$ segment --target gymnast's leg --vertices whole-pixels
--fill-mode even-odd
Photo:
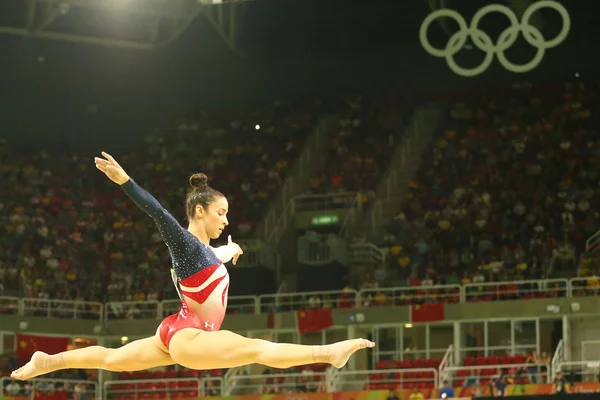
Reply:
[[[160,366],[175,364],[157,336],[134,341],[116,349],[107,348],[100,346],[92,346],[51,355],[37,351],[28,363],[11,374],[13,379],[26,380],[44,374],[63,369],[102,369],[115,372],[144,370]]]
[[[316,345],[279,344],[259,339],[249,339],[229,331],[223,331],[205,332],[197,329],[189,328],[177,332],[170,341],[169,350],[172,359],[177,363],[191,369],[204,370],[230,368],[256,363],[280,369],[296,366],[315,363],[328,363],[338,368],[344,367],[350,356],[358,350],[374,346],[373,342],[363,339],[353,339],[322,346]]]

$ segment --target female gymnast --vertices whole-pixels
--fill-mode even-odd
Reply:
[[[242,252],[240,247],[229,239],[229,244],[214,249],[209,246],[210,239],[217,239],[228,224],[227,216],[228,203],[224,195],[208,186],[206,174],[195,174],[189,179],[193,189],[186,198],[186,211],[189,222],[188,229],[184,229],[159,203],[154,197],[135,183],[111,155],[102,151],[103,158],[95,158],[96,167],[122,188],[134,203],[154,219],[162,238],[168,247],[172,258],[174,283],[181,298],[182,306],[179,312],[163,319],[154,336],[134,341],[117,349],[95,346],[63,352],[52,355],[36,351],[29,362],[11,374],[14,379],[25,380],[61,369],[101,369],[118,372],[125,371],[135,371],[176,364],[192,369],[203,370],[230,368],[256,363],[279,369],[314,363],[328,363],[338,368],[343,367],[353,353],[361,349],[374,346],[373,342],[363,339],[347,340],[328,345],[313,345],[281,344],[259,339],[250,339],[229,331],[219,330],[226,312],[229,277],[224,264],[233,259],[234,265]]]

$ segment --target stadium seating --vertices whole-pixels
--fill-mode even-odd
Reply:
[[[69,300],[83,297],[93,301],[151,299],[163,298],[163,289],[170,290],[170,279],[164,266],[169,264],[168,253],[163,251],[152,221],[135,208],[121,190],[95,169],[92,158],[99,154],[77,149],[19,149],[3,141],[0,145],[0,176],[3,186],[0,196],[0,207],[7,218],[0,219],[0,281],[6,290],[21,287],[21,295]],[[276,104],[265,109],[247,113],[223,115],[201,115],[177,122],[169,132],[149,135],[143,145],[131,152],[117,151],[114,155],[132,177],[152,194],[181,221],[185,218],[181,204],[188,189],[187,178],[193,172],[206,172],[212,179],[211,184],[227,195],[231,202],[230,217],[234,237],[244,237],[260,219],[265,207],[275,194],[308,134],[318,113],[314,105],[289,107]],[[90,262],[98,268],[89,268]]]
[[[393,237],[387,237],[388,245],[393,250],[390,258],[393,264],[400,264],[408,274],[412,264],[426,264],[435,279],[448,280],[452,271],[468,271],[471,279],[476,270],[482,271],[488,281],[535,279],[545,274],[554,250],[557,255],[554,267],[567,266],[574,267],[574,250],[581,249],[586,238],[598,229],[597,217],[591,206],[598,201],[596,164],[596,156],[600,148],[591,112],[596,104],[596,91],[579,84],[537,86],[521,83],[510,89],[488,92],[479,97],[455,102],[448,111],[448,119],[433,142],[429,153],[424,156],[420,171],[407,192],[398,216],[388,228]]]
[[[395,99],[381,99],[369,101],[365,100],[361,97],[356,97],[348,102],[347,109],[340,113],[340,121],[337,134],[331,139],[325,165],[309,181],[309,193],[316,194],[348,191],[364,193],[364,202],[369,201],[376,186],[386,169],[393,151],[403,132],[402,122],[406,107]]]

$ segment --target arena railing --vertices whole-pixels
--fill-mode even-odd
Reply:
[[[300,264],[316,266],[326,265],[336,261],[342,264],[348,264],[348,248],[347,241],[338,235],[332,234],[325,234],[321,235],[308,235],[297,238],[297,259]]]
[[[569,292],[569,297],[578,297],[597,296],[600,292],[600,277],[594,276],[589,277],[584,277],[574,278],[570,279]]]
[[[180,397],[193,398],[212,396],[220,396],[222,391],[222,378],[213,377],[199,378],[193,378],[154,379],[126,380],[119,380],[105,381],[103,387],[103,399],[112,400],[130,400],[156,397],[161,398],[169,397],[174,398]]]
[[[475,283],[464,285],[411,286],[365,289],[358,292],[354,290],[323,291],[271,294],[255,296],[230,296],[228,300],[228,314],[258,314],[268,312],[281,312],[323,307],[338,308],[359,308],[364,307],[409,305],[435,301],[450,303],[480,301],[495,301],[540,298],[595,296],[600,291],[600,287],[592,286],[589,279],[581,278],[574,278],[570,280],[562,279]],[[100,303],[96,302],[30,298],[0,297],[0,314],[17,314],[23,316],[34,316],[60,318],[97,320],[150,318],[161,319],[179,310],[181,303],[178,299],[159,301],[132,301]]]
[[[105,310],[104,315],[106,320],[115,319],[162,319],[159,310],[160,306],[160,302],[155,300],[151,300],[149,301],[132,301],[110,302],[105,303]]]
[[[595,252],[599,250],[600,250],[600,230],[598,230],[586,240],[586,251],[591,252]]]
[[[54,396],[58,399],[101,399],[100,387],[97,381],[58,379],[35,378],[26,382],[16,381],[20,386],[20,391],[14,394],[7,391],[6,387],[9,383],[15,381],[8,377],[0,377],[0,398],[12,400],[25,400],[46,398],[50,400],[54,397],[50,395],[56,394],[63,390],[66,392],[66,396]]]
[[[499,369],[502,375],[513,379],[514,384],[543,383],[551,383],[552,376],[550,364],[524,364],[501,364],[491,365],[459,366],[449,367],[445,368],[444,378],[454,387],[467,386],[485,386],[492,382],[499,374]],[[464,380],[474,380],[471,385],[467,384]]]
[[[309,292],[287,293],[259,295],[258,298],[260,312],[277,312],[294,311],[303,309],[320,308],[327,306],[334,309],[339,308],[353,308],[357,306],[358,294],[355,290],[343,290],[339,291],[321,291]]]
[[[259,296],[229,296],[227,303],[227,314],[259,314]],[[181,300],[177,299],[172,299],[170,300],[165,300],[160,303],[160,308],[159,313],[162,319],[163,318],[174,313],[178,312],[181,307]]]
[[[551,381],[554,381],[556,371],[560,369],[560,363],[565,362],[565,349],[564,340],[560,339],[552,358],[551,363],[551,370],[552,372]],[[583,354],[583,348],[582,351]]]
[[[557,372],[562,372],[564,377],[570,382],[597,382],[600,375],[600,359],[595,361],[567,361],[559,363],[558,368],[552,371],[553,374],[552,379],[553,380]]]
[[[16,315],[20,313],[19,307],[21,303],[19,298],[15,297],[5,296],[0,296],[0,314],[11,314]]]
[[[227,381],[227,385],[231,385],[232,389],[225,389],[226,393],[232,396],[251,395],[299,393],[304,392],[327,392],[326,372],[315,372],[306,370],[299,373],[284,373],[276,374],[272,373],[260,375],[240,375],[232,377]]]
[[[360,198],[360,192],[333,192],[329,193],[316,195],[308,195],[298,196],[294,198],[294,204],[293,209],[294,213],[299,212],[306,212],[345,209],[360,207],[361,203]]]
[[[454,346],[450,345],[446,351],[438,367],[439,374],[438,379],[439,380],[438,385],[441,386],[446,379],[447,374],[446,369],[455,366],[456,362],[455,361],[455,353]]]
[[[565,297],[568,295],[569,283],[568,279],[550,279],[548,280],[530,280],[497,282],[472,283],[461,286],[464,293],[466,302],[481,301],[492,301],[515,300],[534,298]]]
[[[318,371],[305,370],[301,372],[283,373],[273,373],[258,375],[239,374],[227,379],[211,377],[203,378],[187,378],[120,380],[108,381],[104,383],[104,398],[110,400],[131,400],[147,398],[163,398],[167,396],[171,398],[183,397],[195,398],[207,396],[233,396],[301,393],[314,392],[320,393],[329,392],[341,392],[408,387],[431,388],[436,387],[439,379],[438,371],[434,368],[426,368],[349,371],[330,368],[325,371]]]
[[[63,319],[78,319],[103,320],[103,315],[104,305],[99,302],[80,301],[48,299],[42,298],[22,298],[20,301],[20,315],[27,316],[49,317]]]
[[[335,384],[329,386],[330,391],[337,392],[350,392],[368,390],[386,389],[400,387],[426,387],[431,388],[436,387],[438,380],[438,371],[434,368],[416,368],[412,369],[388,369],[382,370],[338,371]]]
[[[430,303],[436,301],[447,303],[457,303],[461,302],[461,287],[458,285],[438,285],[436,286],[414,286],[386,288],[366,289],[361,290],[358,294],[360,307],[389,306],[414,305],[419,304]]]
[[[366,266],[375,270],[385,270],[387,253],[377,246],[368,242],[366,243],[355,243],[349,246],[348,257],[348,261],[349,265],[358,267],[362,266]]]

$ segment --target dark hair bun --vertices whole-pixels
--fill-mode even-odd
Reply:
[[[209,188],[208,187],[208,177],[203,173],[196,173],[191,176],[189,180],[190,185],[194,188],[200,191],[204,191]]]

